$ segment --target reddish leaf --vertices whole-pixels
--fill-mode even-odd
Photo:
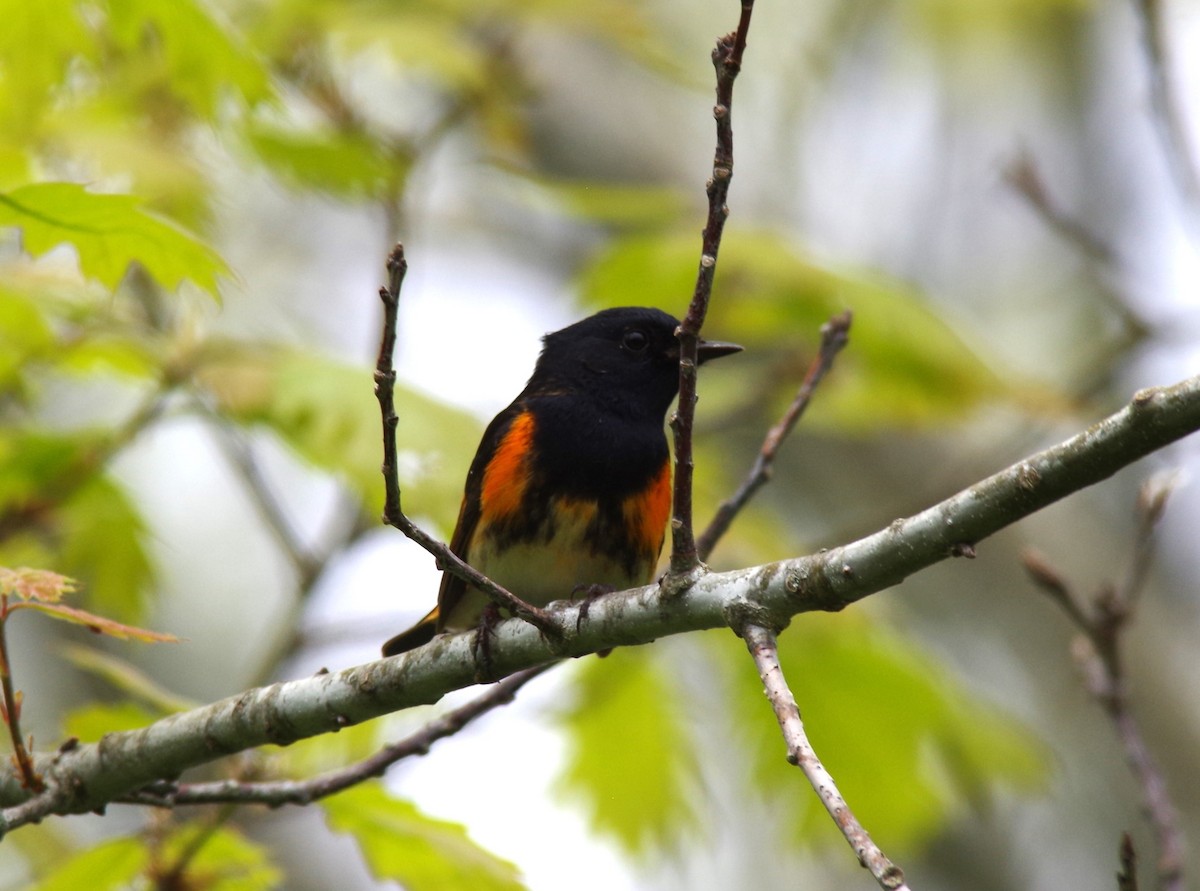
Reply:
[[[139,640],[145,642],[178,642],[178,638],[173,635],[130,626],[86,611],[60,604],[52,604],[33,602],[15,604],[13,610],[23,607],[36,610],[57,619],[86,626],[95,633],[104,634],[123,640]]]
[[[65,594],[72,592],[76,589],[76,581],[55,572],[24,567],[15,569],[0,566],[0,594],[16,596],[24,600],[48,603],[59,603]]]

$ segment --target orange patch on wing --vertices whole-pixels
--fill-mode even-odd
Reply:
[[[528,459],[532,449],[535,423],[532,413],[524,412],[515,418],[498,445],[484,472],[481,490],[481,508],[484,517],[492,518],[510,515],[520,507],[529,478]]]
[[[651,554],[652,559],[656,559],[661,549],[667,523],[670,516],[672,499],[671,466],[668,460],[653,480],[643,491],[624,500],[622,509],[628,528],[633,531],[634,539],[638,547]]]

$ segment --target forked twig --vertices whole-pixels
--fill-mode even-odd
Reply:
[[[1070,651],[1082,670],[1087,689],[1108,716],[1125,753],[1126,761],[1140,787],[1146,813],[1154,833],[1158,851],[1157,870],[1159,891],[1182,891],[1186,886],[1184,871],[1184,845],[1177,812],[1163,776],[1152,755],[1131,707],[1121,647],[1123,633],[1132,619],[1136,602],[1145,584],[1155,550],[1157,526],[1174,483],[1173,478],[1153,478],[1143,485],[1138,498],[1138,525],[1131,564],[1121,585],[1105,585],[1089,602],[1083,602],[1045,557],[1030,549],[1022,555],[1023,564],[1033,581],[1062,607],[1080,632]],[[1126,840],[1122,847],[1123,888],[1136,888],[1132,843]]]
[[[375,370],[375,394],[380,406],[383,428],[383,457],[382,471],[385,487],[385,502],[383,521],[397,529],[435,557],[439,567],[480,590],[496,604],[509,610],[552,638],[560,638],[562,633],[559,623],[546,612],[525,602],[466,563],[447,546],[418,527],[402,510],[399,483],[395,432],[398,422],[394,404],[394,388],[396,376],[393,364],[400,290],[407,270],[407,265],[402,244],[397,244],[390,253],[387,263],[390,284],[379,291],[384,308],[381,342]]]

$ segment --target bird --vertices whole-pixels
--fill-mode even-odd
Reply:
[[[458,519],[449,545],[454,554],[526,602],[539,607],[582,591],[622,590],[652,582],[662,546],[672,501],[670,452],[665,433],[665,416],[679,389],[679,321],[660,309],[622,306],[603,310],[542,338],[542,349],[526,386],[487,426],[467,474]],[[481,626],[490,602],[484,593],[444,570],[435,607],[415,625],[384,643],[383,656],[392,656],[417,648],[442,633],[464,631]],[[697,348],[699,364],[743,350],[737,344],[701,340]]]

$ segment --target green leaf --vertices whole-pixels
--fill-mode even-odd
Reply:
[[[196,121],[173,108],[171,126],[163,126],[163,111],[146,107],[164,103],[164,90],[143,95],[134,87],[116,83],[103,92],[87,92],[77,96],[69,103],[59,103],[49,110],[40,128],[43,139],[67,156],[83,159],[90,169],[101,171],[125,184],[125,191],[138,196],[152,209],[179,224],[201,231],[215,217],[211,201],[216,197],[211,168],[206,167],[202,152],[196,152]],[[28,177],[12,185],[28,183],[33,177]]]
[[[49,290],[23,293],[0,284],[0,395],[22,405],[33,403],[49,370],[71,375],[115,375],[145,379],[159,374],[161,364],[150,339],[107,329],[102,313],[92,313],[88,307],[62,305]]]
[[[95,612],[129,622],[137,621],[144,614],[149,587],[153,577],[153,569],[142,543],[146,532],[140,515],[122,488],[106,477],[95,477],[82,485],[61,507],[58,513],[59,531],[62,543],[59,566],[82,582],[84,599]]]
[[[904,5],[901,11],[908,22],[919,29],[923,37],[930,39],[967,65],[986,66],[1004,57],[993,48],[985,54],[980,50],[999,41],[1009,42],[1012,48],[1008,51],[1025,50],[1031,61],[1037,61],[1042,54],[1035,49],[1037,42],[1062,38],[1064,30],[1075,27],[1075,15],[1085,15],[1096,5],[1094,0],[990,0],[984,4],[960,0],[918,0]]]
[[[790,400],[817,342],[819,327],[832,315],[848,308],[855,313],[849,344],[821,389],[804,423],[835,427],[844,432],[868,432],[882,427],[935,425],[964,418],[970,411],[994,400],[1028,395],[1006,384],[954,328],[945,322],[912,287],[876,275],[832,269],[800,257],[777,236],[764,232],[727,231],[721,248],[706,332],[747,346],[741,367],[759,379],[739,383],[741,391],[774,393],[773,414]],[[700,244],[697,235],[634,236],[617,242],[583,273],[580,290],[587,301],[602,305],[635,304],[662,306],[678,315],[684,310],[694,287]],[[789,337],[796,346],[780,357],[779,342]]]
[[[20,391],[22,384],[21,377],[27,362],[50,352],[54,341],[54,334],[48,321],[32,298],[0,288],[0,392]]]
[[[537,188],[537,197],[549,197],[570,213],[595,222],[624,227],[661,227],[678,221],[689,205],[679,188],[645,183],[591,181],[541,175],[537,173],[513,170],[514,174]]]
[[[321,356],[257,346],[231,345],[230,351],[204,365],[198,376],[212,391],[221,410],[240,423],[267,425],[301,456],[320,468],[342,475],[374,513],[382,508],[383,496],[380,411],[373,393],[372,373],[368,369],[343,364]],[[461,481],[481,432],[479,422],[464,412],[453,409],[399,385],[394,396],[400,420],[397,433],[402,493],[408,511],[432,517],[444,528],[452,528],[461,498]]]
[[[55,357],[55,367],[65,373],[87,376],[98,374],[110,374],[145,379],[157,375],[161,370],[158,358],[151,346],[143,339],[115,334],[90,333],[62,346]]]
[[[330,22],[335,43],[346,54],[356,53],[370,47],[382,47],[402,67],[423,73],[439,86],[455,91],[480,92],[489,88],[489,50],[484,43],[472,41],[468,27],[469,18],[461,14],[448,14],[412,4],[394,6],[386,12],[373,3],[343,7],[343,12]]]
[[[699,775],[696,753],[678,706],[679,692],[650,648],[618,649],[605,659],[591,659],[582,663],[576,677],[575,700],[561,718],[569,739],[568,761],[560,784],[568,797],[583,801],[595,829],[615,837],[629,852],[641,855],[677,842],[683,833],[698,822],[689,797],[689,778]]]
[[[434,0],[420,4],[359,4],[348,8],[341,3],[339,16],[325,19],[339,44],[351,52],[373,45],[383,45],[400,64],[430,76],[438,86],[461,91],[503,93],[512,88],[494,78],[495,49],[487,39],[479,40],[477,34],[486,33],[499,21],[538,33],[550,30],[578,35],[585,40],[607,44],[659,72],[681,77],[686,70],[665,34],[652,28],[653,18],[638,0],[597,0],[584,4],[567,0]]]
[[[398,881],[409,891],[440,891],[447,888],[469,888],[481,891],[509,891],[523,888],[516,867],[481,848],[471,841],[462,825],[432,818],[420,812],[413,804],[389,796],[379,783],[366,783],[320,801],[333,830],[350,834],[357,843],[374,875],[380,879]]]
[[[68,821],[55,820],[22,827],[21,831],[5,835],[4,844],[7,850],[2,860],[6,866],[12,865],[12,854],[17,854],[30,877],[47,876],[79,851],[79,843],[74,837],[76,833],[65,825]],[[12,883],[12,873],[6,868],[6,874]],[[28,891],[28,885],[23,885],[23,891]]]
[[[41,115],[53,104],[50,97],[53,90],[66,76],[70,62],[77,57],[94,55],[94,45],[82,27],[78,0],[42,0],[32,3],[15,0],[0,0],[0,58],[3,62],[3,71],[0,77],[0,132],[7,138],[28,133]]]
[[[664,29],[654,27],[654,17],[646,5],[635,0],[598,0],[588,3],[580,3],[573,0],[490,0],[486,3],[474,2],[469,5],[472,10],[481,12],[488,7],[525,22],[528,28],[542,29],[549,26],[582,36],[586,40],[608,44],[657,73],[702,89],[709,86],[707,80],[696,79],[691,61],[681,61],[677,41],[672,41]]]
[[[206,891],[268,891],[281,887],[284,873],[271,861],[269,852],[265,847],[253,842],[227,825],[213,832],[207,821],[194,821],[172,835],[165,846],[164,859],[168,862],[175,862],[180,856],[193,849],[198,840],[202,842],[197,853],[189,860],[184,876],[183,887],[202,889]]]
[[[0,429],[0,509],[10,510],[30,507],[30,501],[37,504],[31,509],[37,509],[50,492],[55,491],[55,485],[75,472],[82,453],[97,444],[96,437],[78,437]]]
[[[405,720],[384,719],[369,721],[343,728],[335,733],[321,735],[298,741],[285,747],[269,747],[271,771],[280,775],[302,779],[345,767],[375,755],[381,747],[395,740],[400,735],[392,731],[399,725],[412,729]]]
[[[128,701],[112,703],[93,703],[74,709],[63,717],[63,733],[66,738],[75,738],[85,743],[97,742],[107,733],[135,730],[145,727],[165,716],[162,712]]]
[[[24,249],[36,256],[64,243],[71,243],[78,255],[81,273],[114,288],[133,262],[141,264],[162,286],[172,290],[188,279],[215,295],[218,275],[228,272],[223,261],[209,246],[171,223],[140,208],[135,196],[93,193],[76,184],[58,182],[24,186],[0,196],[0,227],[15,226],[22,228]]]
[[[85,888],[89,891],[126,891],[149,865],[149,852],[141,841],[135,838],[120,838],[101,843],[76,854],[35,885],[28,891],[78,891]]]
[[[810,740],[858,818],[886,850],[915,850],[941,830],[970,803],[980,801],[998,783],[1029,789],[1043,781],[1045,770],[1044,751],[1028,732],[1012,719],[973,698],[949,680],[945,669],[880,627],[848,614],[799,616],[780,640],[780,662],[799,704]],[[745,651],[723,641],[719,650],[737,692],[732,705],[736,725],[746,737],[760,793],[789,807],[791,832],[799,841],[839,844],[841,839],[799,770],[786,762],[783,740],[757,675],[747,670]]]
[[[130,65],[152,70],[160,65],[165,86],[185,101],[196,113],[205,118],[213,118],[223,94],[232,90],[249,104],[272,98],[269,71],[227,24],[218,23],[205,6],[193,0],[107,0],[108,31],[116,46],[127,53]]]
[[[350,133],[303,133],[259,123],[248,130],[247,137],[254,153],[265,163],[272,173],[299,187],[323,191],[335,196],[349,199],[382,197],[400,193],[408,165],[383,151],[379,140],[366,134]]]

